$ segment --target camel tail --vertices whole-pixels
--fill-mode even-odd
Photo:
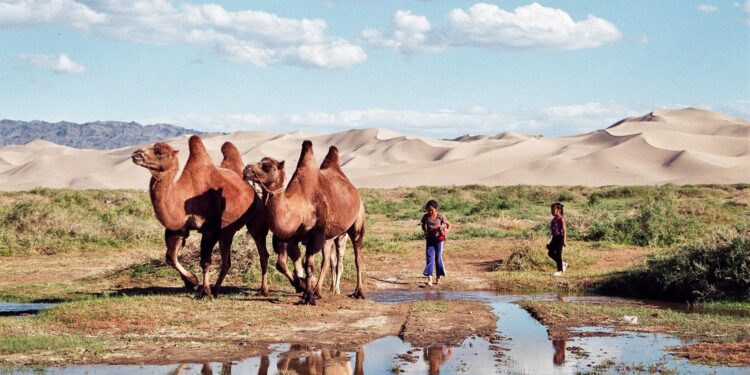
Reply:
[[[336,146],[330,146],[328,153],[322,163],[319,169],[326,169],[332,167],[339,167],[339,152]]]
[[[192,135],[189,139],[188,143],[189,149],[190,154],[186,165],[208,165],[212,164],[210,156],[207,151],[200,137],[196,135]]]
[[[226,142],[222,145],[221,150],[224,158],[220,165],[220,167],[228,169],[236,173],[241,176],[243,175],[243,170],[244,164],[241,157],[240,152],[234,144],[230,142]]]

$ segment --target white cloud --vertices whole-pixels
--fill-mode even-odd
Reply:
[[[35,55],[20,55],[20,59],[29,63],[34,66],[42,69],[51,70],[58,73],[65,73],[80,74],[86,72],[86,67],[83,65],[74,61],[66,54],[54,55],[37,54]]]
[[[217,4],[197,5],[170,0],[103,0],[83,3],[73,0],[17,0],[0,4],[0,27],[16,27],[40,25],[56,25],[69,27],[84,32],[140,43],[154,43],[158,44],[185,43],[213,46],[222,56],[231,61],[262,66],[277,64],[287,64],[327,68],[347,68],[364,61],[367,57],[362,48],[343,39],[326,33],[327,24],[321,19],[293,19],[280,17],[272,13],[249,10],[230,11]]]
[[[466,9],[453,9],[447,14],[448,24],[441,28],[433,27],[426,17],[412,14],[411,12],[400,10],[393,17],[393,30],[388,34],[375,29],[366,29],[361,36],[363,41],[374,46],[391,48],[406,54],[425,51],[438,52],[449,46],[456,47],[463,47],[467,46],[516,50],[570,50],[595,48],[620,40],[622,35],[615,25],[604,19],[589,15],[584,20],[576,21],[566,12],[560,9],[546,7],[536,3],[518,7],[512,13],[493,4],[477,3]]]
[[[556,49],[571,50],[597,47],[619,40],[622,36],[618,29],[609,21],[590,15],[584,20],[576,21],[563,10],[545,7],[537,3],[516,8],[512,13],[490,4],[478,3],[466,10],[454,9],[448,15],[452,30],[458,33],[456,44],[518,49]]]
[[[719,8],[715,6],[711,5],[703,4],[701,4],[696,8],[700,11],[706,13],[715,13],[719,11]]]
[[[407,55],[417,52],[423,52],[427,51],[438,52],[445,47],[430,38],[434,38],[434,33],[432,33],[432,26],[426,16],[414,15],[411,11],[398,10],[393,16],[392,21],[393,30],[387,35],[376,29],[366,29],[361,34],[361,38],[364,42],[377,47],[390,48]]]
[[[593,102],[581,104],[551,107],[532,110],[518,111],[511,115],[477,106],[460,109],[440,109],[431,111],[399,110],[376,108],[349,110],[337,112],[311,112],[281,115],[268,115],[253,113],[209,116],[197,115],[188,115],[171,118],[152,119],[145,122],[166,122],[208,131],[228,132],[242,130],[267,130],[278,132],[300,130],[306,132],[324,133],[340,131],[355,128],[387,128],[408,134],[452,138],[466,133],[491,135],[506,131],[516,131],[530,134],[565,135],[581,133],[605,128],[623,118],[647,113],[649,111],[634,109],[622,104]]]

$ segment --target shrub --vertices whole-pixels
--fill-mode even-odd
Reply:
[[[506,271],[517,271],[540,270],[548,268],[552,261],[548,258],[543,241],[523,241],[520,245],[515,247],[509,257],[501,264],[499,268]]]
[[[591,224],[585,231],[583,238],[588,241],[599,241],[606,240],[615,242],[640,246],[671,246],[682,243],[698,237],[702,231],[698,222],[693,215],[679,213],[675,206],[675,199],[668,195],[664,194],[656,198],[649,198],[639,203],[635,215],[631,216],[608,218],[604,218]]]
[[[719,237],[698,241],[675,250],[662,252],[652,256],[643,265],[627,271],[617,273],[608,278],[598,287],[599,291],[613,294],[637,297],[665,299],[683,301],[696,301],[725,299],[736,300],[750,300],[750,232],[745,231],[734,234],[725,238]]]

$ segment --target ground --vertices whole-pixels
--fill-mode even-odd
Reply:
[[[274,281],[270,298],[258,296],[254,288],[234,274],[227,279],[225,294],[214,300],[199,300],[183,290],[175,272],[161,263],[158,251],[136,249],[116,259],[105,253],[4,257],[0,269],[5,274],[0,291],[5,298],[14,296],[27,299],[67,301],[39,315],[0,319],[0,336],[8,338],[0,347],[0,363],[6,365],[40,365],[72,363],[159,363],[180,361],[229,360],[265,353],[269,343],[283,342],[322,345],[343,350],[354,350],[358,346],[383,336],[397,335],[416,346],[437,342],[456,344],[472,334],[495,340],[496,319],[487,306],[476,302],[429,301],[399,304],[385,304],[351,299],[343,295],[324,295],[317,306],[296,305],[299,299],[285,282]],[[581,288],[604,270],[622,268],[647,254],[649,249],[631,248],[601,256],[598,249],[582,247],[579,251],[596,260],[578,269],[572,267],[562,279],[551,276],[552,269],[523,272],[523,278],[513,272],[496,270],[519,244],[519,240],[496,239],[492,240],[459,240],[446,242],[445,261],[449,274],[439,286],[427,287],[421,274],[423,255],[420,241],[409,241],[405,252],[366,254],[367,269],[366,290],[431,288],[438,290],[520,290],[531,287],[565,290]],[[552,312],[559,304],[541,302],[525,306],[549,326],[552,338],[564,331]],[[739,361],[728,357],[696,357],[689,346],[674,351],[691,359],[743,364],[747,356],[739,355]],[[585,315],[592,319],[568,324],[603,324],[599,315]],[[667,332],[681,332],[673,327],[656,324],[647,329]],[[351,279],[344,279],[342,293],[353,290]],[[744,329],[741,337],[750,337],[750,330]],[[538,280],[540,285],[527,285]]]
[[[0,300],[33,302],[52,301],[61,303],[37,316],[0,317],[0,366],[84,363],[148,363],[232,359],[264,353],[269,343],[286,342],[351,350],[376,338],[394,334],[419,347],[431,339],[453,344],[475,334],[494,342],[496,317],[481,303],[432,301],[391,305],[325,294],[317,306],[302,306],[285,279],[271,267],[271,297],[258,297],[259,269],[257,252],[246,235],[237,234],[233,250],[233,267],[217,300],[199,300],[184,290],[176,272],[164,263],[163,232],[143,191],[77,191],[42,189],[0,195]],[[387,289],[484,290],[503,293],[546,293],[566,295],[592,292],[596,285],[612,275],[643,263],[644,259],[684,240],[693,240],[709,233],[737,230],[748,221],[748,186],[558,188],[550,187],[462,187],[362,190],[369,217],[365,246],[365,292]],[[550,337],[570,334],[568,328],[595,323],[618,326],[625,311],[641,317],[638,325],[622,328],[663,332],[696,340],[694,345],[674,348],[674,353],[699,362],[747,365],[750,305],[742,301],[699,314],[690,314],[654,306],[609,306],[581,301],[573,303],[538,302],[522,305],[549,327]],[[424,246],[418,227],[421,203],[435,196],[455,228],[445,245],[444,258],[448,274],[438,286],[427,287],[423,276]],[[564,277],[552,277],[554,269],[544,250],[551,201],[565,201],[571,236],[564,255],[570,266]],[[189,237],[180,261],[190,270],[198,271],[198,234]],[[342,293],[352,293],[355,271],[350,243],[347,248]]]

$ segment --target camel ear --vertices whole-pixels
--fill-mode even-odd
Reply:
[[[284,170],[285,162],[285,160],[283,160],[278,163],[278,169],[280,170]]]

